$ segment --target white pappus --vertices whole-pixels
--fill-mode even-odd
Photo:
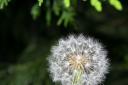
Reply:
[[[81,34],[82,35],[77,36],[73,35],[68,36],[68,37],[63,39],[63,38],[59,40],[57,44],[53,46],[52,45],[51,54],[48,58],[49,68],[50,69],[48,69],[52,78],[54,82],[61,82],[62,85],[97,85],[101,83],[105,78],[105,74],[108,73],[108,69],[109,65],[108,58],[105,56],[107,56],[107,52],[103,47],[103,45],[96,40],[92,38],[88,37],[86,37]]]

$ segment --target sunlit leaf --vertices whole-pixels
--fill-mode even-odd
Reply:
[[[102,3],[98,0],[90,0],[90,4],[99,12],[103,11],[102,10]]]
[[[70,0],[64,0],[64,3],[65,7],[70,7]]]
[[[43,4],[43,0],[38,0],[39,6],[41,6]]]
[[[7,3],[11,1],[12,0],[0,0],[0,9],[2,9],[9,4]]]
[[[118,0],[109,0],[109,3],[113,6],[118,10],[122,10],[123,8],[121,2]]]

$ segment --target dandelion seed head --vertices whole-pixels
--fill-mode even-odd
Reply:
[[[92,38],[83,36],[84,35],[74,36],[76,35],[71,35],[67,38],[63,39],[63,38],[59,40],[57,44],[53,46],[51,50],[51,54],[48,58],[49,66],[49,71],[54,82],[58,82],[57,81],[61,82],[62,85],[72,85],[72,83],[75,77],[74,78],[74,74],[76,74],[76,72],[80,71],[83,72],[79,75],[81,75],[80,81],[81,79],[81,83],[75,84],[77,85],[97,85],[102,82],[105,78],[105,74],[108,73],[108,67],[109,65],[108,60],[106,57],[107,53],[105,49],[104,50],[103,45],[96,40]]]

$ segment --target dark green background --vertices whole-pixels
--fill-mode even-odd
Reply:
[[[128,85],[128,1],[126,0],[121,0],[123,5],[123,10],[121,11],[117,11],[114,7],[110,6],[107,2],[103,4],[103,10],[102,12],[98,12],[91,6],[90,6],[89,2],[85,2],[79,1],[77,9],[75,9],[76,14],[75,18],[74,16],[75,21],[73,25],[69,25],[65,28],[62,23],[60,26],[57,26],[56,23],[59,18],[59,16],[55,16],[53,12],[52,16],[51,25],[47,26],[46,23],[45,16],[46,18],[46,11],[45,6],[42,5],[41,9],[41,13],[39,17],[35,20],[33,20],[30,12],[32,7],[36,2],[37,1],[29,0],[12,0],[7,7],[6,7],[2,10],[0,10],[0,85],[56,85],[58,84],[53,83],[51,77],[50,79],[49,74],[47,71],[48,66],[47,63],[46,59],[50,53],[50,50],[51,46],[55,44],[59,38],[68,36],[70,34],[77,34],[75,35],[82,33],[85,35],[93,37],[97,39],[104,44],[105,47],[108,51],[108,57],[110,60],[111,65],[110,68],[110,72],[107,76],[106,80],[103,83],[103,85]]]

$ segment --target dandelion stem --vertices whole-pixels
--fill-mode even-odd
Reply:
[[[81,79],[83,71],[81,70],[75,70],[74,75],[73,82],[72,80],[72,85],[79,85],[77,84],[81,85]]]

